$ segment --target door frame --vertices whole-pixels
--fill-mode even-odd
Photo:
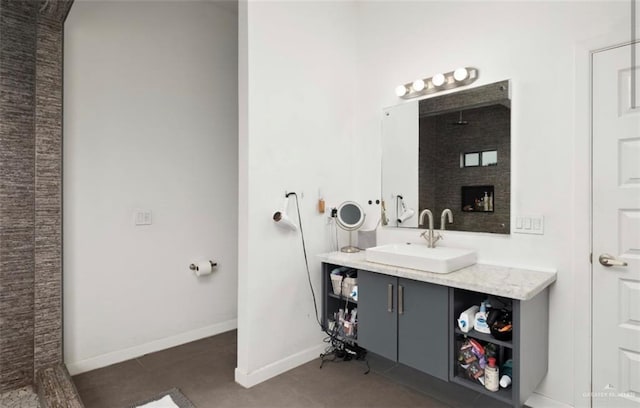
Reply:
[[[592,251],[592,149],[593,143],[592,112],[593,96],[592,91],[593,57],[597,53],[632,44],[640,43],[640,37],[632,41],[628,36],[628,30],[620,29],[603,36],[576,44],[575,53],[574,148],[573,179],[573,199],[572,205],[575,210],[572,217],[574,250],[572,257],[572,265],[574,292],[574,365],[573,369],[574,387],[574,407],[591,407],[592,377],[592,337],[593,271],[590,255]]]

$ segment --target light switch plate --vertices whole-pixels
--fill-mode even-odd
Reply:
[[[517,215],[515,220],[514,233],[532,234],[543,235],[544,233],[544,217],[541,215],[533,215],[530,214],[526,215]]]
[[[134,222],[136,226],[147,225],[151,225],[152,223],[152,214],[151,210],[143,210],[139,209],[134,211]]]

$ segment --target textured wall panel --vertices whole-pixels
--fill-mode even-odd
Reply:
[[[34,368],[36,372],[41,368],[62,362],[62,296],[61,289],[62,281],[61,258],[61,185],[62,99],[62,28],[60,23],[40,18],[37,28],[35,136],[36,145],[35,172],[35,273]]]
[[[58,365],[62,362],[62,331],[61,210],[62,76],[62,24],[71,6],[71,1],[32,1],[0,0],[0,171],[2,175],[0,179],[0,392],[33,383],[35,372],[44,367]]]
[[[32,383],[33,377],[34,333],[34,237],[35,231],[34,216],[34,177],[35,157],[34,121],[36,22],[37,3],[2,0],[0,4],[0,175],[0,274],[0,392]]]

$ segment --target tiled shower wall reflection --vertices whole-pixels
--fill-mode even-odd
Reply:
[[[33,383],[35,372],[43,367],[62,362],[61,179],[62,91],[62,46],[63,24],[72,2],[62,1],[30,1],[0,0],[0,172],[2,176],[0,180],[0,392]]]

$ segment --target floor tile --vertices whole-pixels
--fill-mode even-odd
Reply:
[[[8,391],[4,393],[0,393],[0,408],[39,408],[40,406],[38,401],[38,397],[31,386],[27,386],[16,390]]]
[[[151,374],[135,360],[131,360],[75,376],[73,380],[83,402],[87,408],[108,408],[123,407],[151,397],[158,393],[169,389],[168,385],[157,381]]]
[[[157,369],[170,366],[177,362],[181,361],[204,354],[223,355],[235,354],[237,346],[236,343],[236,330],[228,332],[196,341],[187,344],[148,354],[138,358],[141,364],[149,369]]]
[[[199,408],[289,408],[332,408],[338,406],[346,406],[350,408],[450,408],[483,407],[500,408],[489,398],[456,386],[452,388],[441,385],[452,385],[373,355],[368,358],[372,369],[367,375],[368,365],[363,361],[326,361],[320,369],[321,361],[317,359],[248,389],[234,382],[234,373],[236,365],[236,332],[232,331],[94,371],[75,376],[74,381],[87,408],[123,408],[130,404],[146,399],[174,387],[178,388]]]

